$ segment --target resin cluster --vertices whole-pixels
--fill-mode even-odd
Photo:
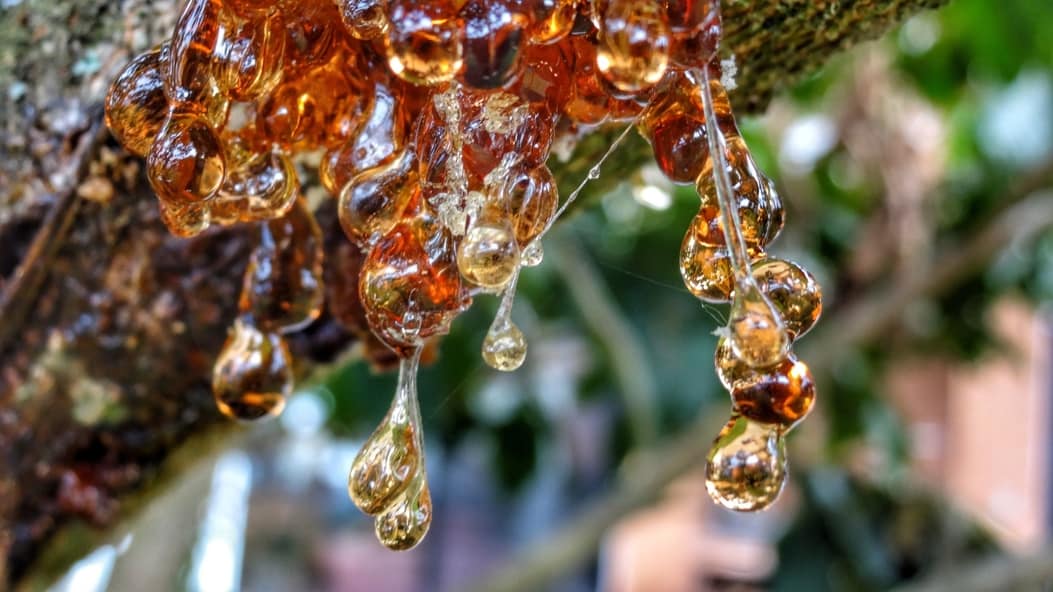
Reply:
[[[668,74],[662,89],[644,113],[639,128],[652,145],[658,166],[675,183],[694,183],[702,203],[683,240],[680,255],[680,270],[687,288],[702,301],[731,304],[727,326],[721,330],[715,360],[717,375],[731,394],[734,412],[716,439],[707,459],[706,485],[714,501],[729,509],[749,511],[766,508],[778,497],[787,477],[784,435],[812,410],[816,390],[810,369],[791,352],[791,344],[813,327],[822,310],[821,291],[814,277],[798,263],[769,256],[765,249],[780,233],[784,220],[782,202],[772,182],[760,172],[739,132],[716,63],[704,69]]]
[[[810,275],[794,263],[766,257],[763,250],[782,227],[782,207],[771,183],[757,170],[736,128],[725,92],[710,76],[720,32],[719,10],[712,0],[446,0],[188,0],[169,41],[133,60],[114,83],[106,103],[107,124],[128,150],[144,158],[165,224],[178,236],[191,237],[214,225],[255,224],[259,240],[246,269],[237,320],[215,366],[213,385],[218,407],[231,418],[252,419],[279,413],[292,388],[292,361],[283,336],[315,320],[324,306],[365,340],[385,346],[401,360],[398,390],[389,412],[352,464],[348,491],[359,508],[375,518],[376,536],[393,550],[413,547],[424,537],[432,520],[415,379],[422,348],[446,331],[479,294],[501,295],[499,311],[482,344],[482,357],[493,368],[510,372],[524,363],[528,344],[510,317],[520,268],[542,262],[541,239],[561,210],[556,181],[547,165],[554,143],[569,143],[601,125],[634,122],[653,145],[658,164],[673,182],[696,183],[703,203],[684,243],[680,266],[691,292],[708,301],[733,301],[732,317],[717,355],[720,376],[733,394],[735,415],[710,457],[709,478],[714,499],[731,508],[754,509],[767,505],[782,486],[784,467],[782,436],[807,413],[815,393],[808,370],[789,353],[789,343],[809,329],[819,313],[819,291]],[[348,243],[323,267],[322,233],[301,193],[300,175],[318,179],[334,200]]]

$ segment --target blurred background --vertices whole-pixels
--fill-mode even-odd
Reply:
[[[1053,556],[1045,552],[1053,527],[1053,345],[1049,309],[1053,291],[1053,188],[1053,11],[1045,1],[954,0],[945,9],[913,17],[891,35],[842,55],[742,127],[759,163],[776,180],[787,207],[787,227],[770,251],[803,264],[820,278],[827,307],[818,329],[803,339],[798,351],[820,377],[819,406],[790,438],[791,484],[772,511],[741,516],[717,509],[706,496],[700,462],[730,407],[710,363],[724,308],[703,307],[682,286],[677,267],[679,243],[698,205],[693,191],[665,185],[660,175],[646,169],[554,231],[542,266],[524,272],[513,316],[530,339],[530,358],[520,372],[501,375],[484,366],[477,353],[498,302],[481,297],[443,342],[438,362],[422,371],[420,385],[436,521],[427,540],[412,553],[392,554],[373,541],[372,524],[346,498],[346,468],[389,404],[395,377],[375,374],[352,358],[297,394],[281,419],[238,437],[233,448],[200,463],[143,513],[124,540],[98,549],[70,572],[56,590],[373,591],[525,590],[643,592],[730,590],[886,590],[910,583],[921,589],[1050,589]]]

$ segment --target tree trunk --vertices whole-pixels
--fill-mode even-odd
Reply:
[[[132,55],[159,42],[172,29],[175,6],[165,0],[28,0],[0,10],[0,342],[0,555],[0,585],[18,586],[32,570],[55,575],[92,544],[83,525],[101,533],[137,507],[163,482],[159,476],[179,474],[179,457],[233,428],[216,413],[209,388],[210,369],[232,317],[251,240],[246,228],[217,229],[191,241],[172,238],[161,223],[139,161],[121,152],[103,128],[100,103],[109,81]],[[739,67],[733,100],[740,112],[760,111],[775,92],[819,67],[830,56],[861,41],[877,37],[914,12],[942,4],[943,0],[724,0],[726,46]],[[314,363],[330,359],[350,344],[350,335],[324,318],[293,341],[302,374]],[[570,161],[553,166],[563,186],[576,183],[608,144],[604,137],[584,141]],[[648,148],[636,137],[615,158],[629,168],[650,157]],[[333,245],[343,240],[329,205],[319,209],[320,221]],[[589,188],[594,195],[618,179],[601,180]]]

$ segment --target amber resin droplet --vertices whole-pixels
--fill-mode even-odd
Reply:
[[[364,119],[362,93],[350,75],[349,62],[354,63],[346,52],[336,52],[326,62],[308,70],[299,78],[288,78],[257,104],[256,117],[260,132],[269,140],[287,150],[304,151],[325,147],[330,148],[345,144],[359,129]]]
[[[392,72],[411,83],[431,85],[451,80],[461,68],[464,60],[464,47],[463,30],[450,5],[443,2],[420,2],[416,0],[389,0],[389,26],[386,46],[389,66]]]
[[[739,282],[733,297],[726,334],[730,346],[735,355],[745,363],[754,367],[769,367],[783,360],[789,351],[790,339],[779,313],[754,283]]]
[[[652,146],[656,164],[669,179],[677,183],[695,183],[709,159],[709,154],[699,81],[693,73],[677,70],[668,73],[658,91],[642,115],[637,127]]]
[[[213,73],[220,91],[234,101],[252,101],[269,93],[278,83],[282,75],[283,60],[287,38],[281,17],[276,13],[271,15],[259,14],[252,18],[238,18],[229,13],[224,20],[224,36],[214,53]]]
[[[706,0],[671,0],[667,5],[667,13],[674,39],[670,56],[671,63],[679,68],[690,69],[697,69],[714,66],[715,56],[722,32],[722,25],[718,1]]]
[[[791,261],[771,257],[754,262],[752,274],[760,289],[779,312],[792,341],[810,331],[822,313],[822,300],[821,289],[813,275],[800,265]]]
[[[558,208],[559,198],[557,184],[549,168],[544,164],[536,167],[523,169],[517,167],[510,171],[497,194],[497,201],[508,213],[512,220],[516,240],[523,249],[549,227]]]
[[[130,152],[140,157],[146,156],[168,118],[169,105],[164,93],[164,83],[161,72],[165,65],[167,48],[156,48],[137,57],[128,64],[111,86],[105,101],[105,116],[107,126],[121,144]]]
[[[203,120],[192,114],[172,113],[169,117],[158,138],[152,145],[147,161],[147,174],[152,187],[160,199],[173,205],[209,200],[215,195],[224,180],[226,168],[223,150],[216,134]]]
[[[528,23],[526,15],[517,9],[516,3],[508,0],[467,0],[459,14],[464,23],[465,34],[463,80],[466,84],[479,89],[490,89],[502,87],[508,83],[516,72],[519,56],[519,49],[524,29]]]
[[[358,39],[369,40],[382,38],[386,33],[389,25],[385,11],[386,5],[385,0],[337,0],[337,4],[340,10],[343,21],[349,32]]]
[[[637,92],[658,83],[665,73],[668,63],[671,39],[668,24],[658,3],[635,0],[607,0],[605,9],[599,19],[600,38],[597,53],[597,66],[604,78],[620,91]]]
[[[695,217],[682,242],[679,261],[679,268],[686,287],[697,297],[708,302],[718,303],[730,301],[734,290],[735,279],[726,247],[713,245],[708,239],[712,237],[710,220],[703,212]]]
[[[733,415],[717,437],[707,457],[706,474],[706,485],[708,493],[716,503],[728,509],[738,511],[756,511],[765,509],[776,500],[784,485],[787,476],[785,446],[782,436],[776,426],[755,422],[739,415]]]
[[[511,313],[514,300],[518,275],[518,270],[509,283],[503,295],[499,309],[487,333],[482,346],[482,357],[489,366],[497,370],[509,372],[517,369],[525,362],[528,346],[526,339],[521,331],[511,320]]]
[[[419,349],[400,362],[399,382],[391,407],[382,422],[365,443],[353,462],[349,476],[348,489],[350,497],[363,512],[372,515],[378,514],[393,506],[424,469],[420,415],[416,386],[417,362],[419,358]]]
[[[422,470],[402,495],[389,507],[375,518],[375,533],[378,540],[386,547],[392,550],[401,551],[412,549],[422,541],[430,529],[433,510],[430,491],[424,474]]]
[[[749,150],[740,136],[727,137],[727,170],[743,238],[749,248],[763,248],[775,240],[784,225],[784,212],[781,199],[772,181],[759,171]],[[719,199],[713,178],[712,159],[708,159],[698,179],[697,189],[704,209],[719,211]]]
[[[225,211],[222,222],[230,224],[239,221],[258,221],[279,218],[291,210],[299,194],[300,185],[295,166],[287,153],[277,150],[267,150],[250,144],[242,136],[224,137],[226,148],[226,177],[213,206],[213,216],[218,219],[219,207]]]
[[[373,94],[368,113],[361,130],[348,142],[341,146],[328,150],[320,165],[319,176],[323,185],[333,196],[339,196],[340,192],[353,177],[364,171],[387,163],[403,153],[407,123],[405,115],[404,101],[398,99],[391,88],[383,81],[376,81],[373,87]]]
[[[390,231],[398,222],[409,204],[420,193],[414,153],[407,149],[391,162],[362,172],[350,180],[339,195],[338,212],[340,223],[347,237],[357,245],[364,246]]]
[[[716,350],[715,361],[718,377],[731,394],[735,408],[741,415],[758,422],[780,425],[789,430],[807,415],[813,407],[816,393],[814,380],[808,366],[797,359],[793,353],[789,353],[785,359],[770,368],[753,368],[736,358],[726,339],[721,339]]]
[[[159,207],[161,220],[173,235],[183,238],[189,238],[195,236],[208,229],[211,222],[211,215],[209,205],[201,202],[192,202],[180,204],[171,204],[160,200]]]
[[[525,267],[534,267],[539,265],[543,262],[544,256],[544,251],[543,246],[540,240],[534,240],[526,246],[521,253],[521,264]]]
[[[398,224],[371,248],[362,269],[359,285],[360,296],[371,329],[376,336],[398,352],[417,347],[431,336],[446,333],[453,318],[470,303],[457,270],[455,244],[449,232],[428,215],[423,214]]]
[[[559,41],[565,37],[572,31],[577,14],[576,0],[533,0],[533,13],[534,23],[528,30],[529,41],[536,44],[547,44]]]
[[[171,41],[167,69],[164,73],[165,91],[169,101],[183,111],[193,111],[205,118],[212,127],[220,128],[228,117],[230,100],[221,90],[214,75],[218,45],[227,33],[223,24],[225,12],[222,0],[188,0],[178,21]]]
[[[496,217],[488,217],[471,225],[459,245],[457,257],[458,268],[465,279],[479,286],[490,289],[501,288],[507,284],[520,267],[520,254],[514,233],[506,222]]]
[[[491,326],[485,337],[482,348],[482,356],[485,362],[492,368],[506,372],[511,372],[521,367],[526,358],[528,346],[526,339],[521,330],[509,319],[497,318]]]
[[[261,331],[246,320],[238,319],[235,323],[228,339],[215,363],[212,383],[214,396],[219,410],[225,415],[236,420],[251,421],[280,414],[293,387],[292,360],[285,341],[279,334]]]
[[[323,248],[321,231],[305,201],[301,198],[298,203],[285,217],[261,224],[259,242],[251,257],[245,273],[239,308],[243,314],[248,315],[262,328],[284,332],[296,331],[308,325],[320,315],[324,297],[323,274]]]

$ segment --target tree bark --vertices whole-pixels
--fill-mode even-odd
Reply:
[[[90,539],[71,535],[87,525],[101,533],[139,506],[167,475],[178,475],[180,453],[233,428],[215,412],[209,386],[211,363],[225,339],[251,243],[248,228],[217,229],[191,241],[171,237],[163,226],[138,161],[121,152],[103,128],[100,103],[109,81],[131,56],[161,41],[172,28],[174,8],[172,0],[28,0],[0,10],[0,455],[0,586],[18,586],[32,570],[56,574],[87,549]],[[734,55],[739,70],[733,100],[741,113],[762,110],[772,95],[816,69],[832,55],[859,42],[877,37],[914,12],[942,4],[944,0],[725,0],[725,48]],[[301,375],[315,362],[329,360],[349,344],[351,336],[325,318],[294,340]],[[607,144],[602,135],[583,141],[571,159],[554,167],[562,185],[577,184]],[[621,171],[650,158],[645,144],[635,136],[615,157]],[[342,240],[332,212],[323,207],[318,213],[329,240]],[[596,195],[620,179],[610,174],[589,187]]]

